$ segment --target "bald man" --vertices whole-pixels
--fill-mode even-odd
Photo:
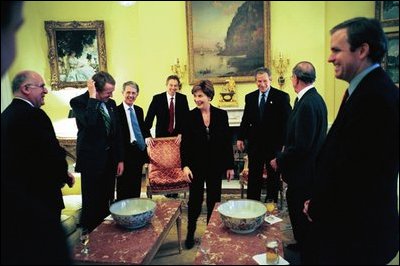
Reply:
[[[31,71],[24,71],[17,74],[12,82],[12,87],[14,99],[1,115],[1,236],[1,264],[67,264],[71,263],[65,235],[60,220],[61,211],[64,207],[61,190],[63,184],[68,183],[71,187],[74,181],[73,177],[68,175],[65,149],[60,147],[51,122],[46,113],[39,108],[44,104],[44,96],[48,93],[43,79],[38,73]]]
[[[293,87],[297,95],[294,107],[289,117],[287,127],[287,132],[283,151],[277,154],[277,158],[272,160],[270,164],[275,171],[279,170],[282,174],[283,180],[288,184],[287,199],[289,213],[294,235],[297,242],[286,247],[293,250],[301,250],[309,222],[303,212],[303,205],[305,201],[311,197],[312,184],[315,173],[315,164],[316,158],[325,138],[327,130],[327,110],[325,102],[314,86],[314,82],[316,78],[316,72],[314,67],[310,62],[302,61],[297,64],[293,69],[291,78]]]

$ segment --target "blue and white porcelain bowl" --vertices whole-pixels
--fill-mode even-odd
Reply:
[[[244,234],[250,233],[257,229],[264,221],[265,216],[266,212],[266,208],[264,204],[258,201],[245,199],[238,200],[230,200],[222,204],[218,207],[218,211],[223,222],[225,226],[235,233]]]
[[[155,211],[156,203],[150,199],[142,198],[132,198],[119,201],[112,204],[109,209],[112,216],[115,221],[119,225],[128,229],[135,229],[140,228],[144,226],[151,221]]]

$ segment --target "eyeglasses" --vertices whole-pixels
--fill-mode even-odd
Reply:
[[[31,84],[27,84],[26,83],[25,88],[31,87],[35,87],[43,89],[42,90],[46,89],[46,85],[45,84],[39,85]]]

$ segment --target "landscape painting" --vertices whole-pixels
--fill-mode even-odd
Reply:
[[[383,64],[387,72],[393,81],[394,82],[399,86],[399,32],[389,32],[391,33],[387,33],[388,43],[388,51],[386,55],[385,56]]]
[[[237,82],[246,82],[254,80],[253,75],[255,69],[268,65],[270,60],[270,41],[269,1],[186,1],[189,60],[189,82],[192,84],[202,79],[208,79],[215,83],[225,83],[228,78],[232,77]]]
[[[395,26],[399,26],[399,1],[375,1],[375,17],[381,22],[382,26],[386,27]]]

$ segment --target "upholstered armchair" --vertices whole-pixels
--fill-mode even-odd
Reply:
[[[176,137],[167,137],[165,138],[154,138],[154,147],[147,147],[149,158],[149,163],[146,170],[147,190],[147,197],[152,199],[152,195],[159,194],[184,193],[184,198],[189,190],[189,183],[184,179],[183,172],[181,168],[180,149],[180,145],[175,143]]]

